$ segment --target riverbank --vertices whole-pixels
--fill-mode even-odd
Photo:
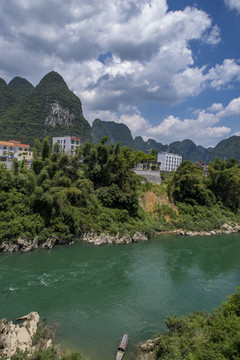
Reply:
[[[38,248],[51,249],[55,246],[63,245],[68,246],[73,245],[77,241],[81,241],[97,246],[117,244],[118,245],[123,244],[127,244],[144,241],[148,241],[149,239],[146,235],[141,233],[137,232],[131,237],[127,232],[122,236],[118,233],[115,235],[109,235],[104,233],[100,234],[93,232],[86,232],[82,237],[75,240],[75,241],[64,239],[60,239],[55,236],[49,237],[46,241],[42,242],[36,237],[32,240],[27,238],[23,238],[19,237],[16,242],[11,241],[5,242],[0,243],[0,252],[7,253],[11,253],[19,251],[23,252],[27,252],[32,251]],[[160,236],[168,234],[174,234],[184,236],[211,236],[224,234],[228,234],[240,232],[240,224],[226,223],[222,225],[222,229],[217,229],[209,231],[192,231],[180,229],[171,230],[169,231],[157,232],[154,236]]]
[[[137,232],[131,237],[127,232],[122,236],[118,233],[114,236],[102,233],[100,235],[94,232],[86,232],[82,237],[77,239],[74,241],[60,239],[55,236],[50,236],[45,242],[41,242],[36,236],[33,240],[27,238],[23,238],[19,237],[16,242],[10,241],[2,242],[0,245],[0,252],[7,253],[11,253],[19,251],[24,252],[28,252],[34,250],[38,248],[48,249],[52,249],[54,246],[63,245],[67,246],[72,245],[77,241],[83,241],[92,244],[96,246],[115,244],[129,244],[134,242],[145,241],[149,240],[147,236],[138,232]]]

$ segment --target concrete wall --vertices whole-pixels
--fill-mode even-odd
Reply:
[[[136,174],[141,176],[147,179],[149,182],[154,183],[161,184],[160,171],[142,170],[134,170],[134,171]]]

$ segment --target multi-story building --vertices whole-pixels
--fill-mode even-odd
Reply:
[[[182,160],[182,156],[179,156],[181,155],[165,152],[161,152],[163,153],[158,153],[158,159],[157,161],[161,163],[160,167],[160,171],[168,171],[168,172],[172,171],[176,171],[179,165],[181,164]]]
[[[62,149],[66,154],[74,154],[77,147],[79,147],[81,142],[80,138],[75,137],[71,136],[66,136],[62,137],[53,137],[53,141],[52,139],[53,145],[57,142],[58,142]]]
[[[9,140],[11,141],[0,141],[0,162],[6,164],[7,168],[11,169],[13,159],[16,158],[20,163],[23,159],[29,167],[32,159],[32,153],[30,150],[30,146],[26,144],[23,144],[19,141],[13,140]]]

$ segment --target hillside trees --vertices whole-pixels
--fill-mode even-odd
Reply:
[[[208,185],[211,190],[218,200],[235,212],[239,210],[240,204],[240,171],[239,162],[235,159],[231,158],[225,161],[224,161],[219,158],[217,158],[214,163],[210,162],[209,166],[209,170]]]
[[[163,359],[168,360],[206,360],[235,360],[239,359],[240,353],[239,343],[240,323],[240,291],[232,295],[218,308],[211,313],[204,312],[196,312],[189,315],[168,317],[166,323],[168,331],[158,339],[155,360]]]
[[[176,202],[183,202],[191,204],[208,205],[212,205],[216,200],[213,194],[206,185],[206,180],[203,173],[202,169],[198,166],[189,161],[183,161],[176,172],[175,172],[172,180],[169,184],[168,189],[169,197]]]
[[[20,236],[32,238],[38,234],[41,241],[52,235],[60,239],[74,239],[86,231],[91,231],[115,233],[127,231],[136,231],[136,222],[140,219],[138,213],[137,178],[131,169],[133,159],[131,149],[125,147],[120,148],[119,144],[111,145],[106,145],[106,138],[97,145],[87,143],[77,151],[75,155],[68,155],[61,152],[59,147],[55,146],[52,151],[49,143],[49,139],[45,138],[42,143],[35,141],[34,156],[31,169],[15,166],[13,172],[0,166],[0,197],[2,201],[0,212],[2,216],[0,220],[0,241],[7,240],[15,240]]]
[[[214,163],[210,162],[208,176],[205,176],[201,167],[188,161],[183,161],[173,176],[172,180],[168,183],[168,190],[169,198],[177,205],[180,215],[176,222],[176,226],[182,228],[194,231],[209,231],[213,229],[219,229],[225,223],[230,221],[237,223],[239,220],[240,198],[240,168],[237,159],[229,159],[224,161],[217,157]]]
[[[93,182],[94,187],[97,191],[98,197],[105,206],[124,209],[127,209],[131,215],[136,215],[138,210],[138,201],[136,192],[137,178],[132,169],[132,149],[125,147],[120,148],[120,143],[114,144],[106,145],[107,138],[103,138],[99,144],[95,145],[90,143],[86,143],[83,148],[83,162],[86,166],[85,171],[86,176]]]

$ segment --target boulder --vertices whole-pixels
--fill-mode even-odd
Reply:
[[[21,325],[15,324],[11,321],[9,322],[5,319],[0,320],[0,358],[5,356],[8,360],[13,355],[14,355],[18,348],[21,352],[28,351],[32,351],[32,337],[36,332],[39,321],[39,316],[37,312],[32,312],[27,315],[23,317],[18,319],[19,320],[23,321]]]
[[[55,246],[57,239],[55,237],[51,237],[49,238],[43,243],[41,245],[42,248],[51,249]]]
[[[20,247],[19,244],[9,241],[10,242],[5,241],[7,242],[2,242],[0,245],[0,252],[7,252],[12,253],[18,251]]]

